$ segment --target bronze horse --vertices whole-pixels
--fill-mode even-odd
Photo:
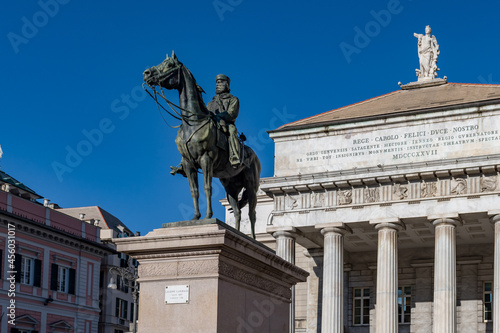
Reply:
[[[179,108],[182,121],[175,140],[178,150],[182,156],[181,165],[188,179],[195,210],[194,220],[198,220],[201,216],[199,209],[198,169],[201,169],[204,176],[204,188],[207,201],[206,219],[213,216],[211,199],[212,193],[212,177],[218,177],[226,191],[228,200],[234,212],[236,227],[239,231],[241,218],[241,208],[248,203],[252,237],[255,238],[256,205],[257,201],[256,194],[259,186],[261,166],[258,157],[250,147],[244,146],[242,150],[242,162],[238,168],[234,168],[230,165],[228,148],[223,149],[217,139],[218,126],[214,114],[207,109],[202,97],[203,90],[198,86],[192,74],[177,58],[172,51],[172,57],[167,56],[163,62],[146,70],[143,74],[145,83],[151,87],[159,86],[171,90],[176,89],[179,93]],[[239,195],[244,188],[242,196],[238,201]]]

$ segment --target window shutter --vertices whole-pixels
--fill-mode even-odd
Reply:
[[[73,295],[75,294],[76,276],[76,270],[71,268],[69,270],[69,288],[68,293]]]
[[[0,249],[0,279],[2,278],[3,264],[4,257],[3,256],[3,250]]]
[[[134,304],[132,301],[130,304],[130,321],[133,322],[134,322]]]
[[[34,260],[35,265],[34,270],[34,281],[33,285],[36,287],[41,287],[41,275],[42,269],[41,260],[37,259]]]
[[[15,254],[15,262],[14,264],[16,273],[15,274],[15,280],[16,282],[20,282],[21,280],[21,270],[22,256],[18,254]]]
[[[54,263],[51,266],[51,272],[50,289],[56,291],[57,291],[58,273],[58,265]]]
[[[119,298],[116,298],[116,303],[115,316],[118,317],[119,317],[119,304],[120,306],[119,302]]]
[[[127,318],[128,302],[126,301],[124,301],[124,307],[123,305],[124,311],[123,318],[125,319]]]

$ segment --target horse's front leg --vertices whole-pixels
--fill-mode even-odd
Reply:
[[[198,180],[197,169],[188,162],[183,158],[181,162],[182,165],[188,179],[189,183],[195,211],[194,215],[193,220],[198,220],[201,216],[199,208],[199,195]]]
[[[213,159],[208,155],[210,154],[206,154],[201,158],[200,163],[204,177],[204,187],[207,203],[207,209],[205,218],[210,218],[213,216],[212,205],[212,189],[213,167]]]

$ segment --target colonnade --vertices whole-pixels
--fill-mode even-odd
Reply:
[[[456,289],[456,228],[462,223],[457,213],[449,215],[428,216],[428,220],[435,227],[433,322],[433,333],[456,333],[457,328],[456,311],[457,294]],[[376,301],[375,314],[375,328],[377,332],[392,333],[398,333],[398,232],[404,229],[406,225],[397,219],[369,221],[378,232]],[[323,260],[323,282],[322,305],[321,332],[336,333],[344,333],[344,235],[352,232],[347,223],[322,223],[315,226],[324,237]],[[494,225],[495,235],[494,262],[494,287],[493,304],[500,304],[500,210],[488,212],[490,219]],[[278,231],[273,234],[277,240],[277,254],[294,264],[295,257],[295,228],[289,228],[283,231]],[[500,306],[493,306],[493,333],[500,333]],[[294,332],[292,324],[290,332]],[[295,312],[292,304],[291,311]]]

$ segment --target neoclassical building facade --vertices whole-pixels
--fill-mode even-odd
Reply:
[[[448,83],[445,79],[432,78],[401,86],[397,91],[291,123],[269,132],[275,144],[275,176],[262,179],[257,224],[258,239],[275,249],[279,255],[310,272],[307,282],[296,286],[293,309],[295,332],[368,332],[387,333],[398,332],[429,333],[500,332],[500,308],[492,305],[500,303],[500,246],[500,186],[497,178],[500,167],[500,86],[490,85]],[[233,216],[228,212],[225,219],[231,224]],[[243,221],[243,227],[248,227],[248,221]]]

